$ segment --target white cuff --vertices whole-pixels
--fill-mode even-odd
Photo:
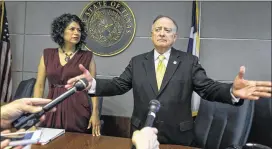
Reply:
[[[233,104],[238,103],[240,99],[241,98],[236,98],[232,93],[233,87],[231,87],[230,91],[231,97],[232,95],[232,100]]]
[[[95,94],[96,90],[96,80],[93,78],[92,82],[91,87],[88,92],[88,94]]]

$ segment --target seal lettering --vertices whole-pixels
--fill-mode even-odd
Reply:
[[[83,21],[86,25],[88,36],[86,43],[86,48],[90,50],[95,54],[101,56],[112,56],[117,54],[121,52],[127,48],[130,44],[135,36],[136,28],[136,23],[134,15],[130,8],[122,1],[95,1],[89,3],[83,10],[80,16]]]

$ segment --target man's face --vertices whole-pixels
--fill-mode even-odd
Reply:
[[[172,20],[168,18],[164,17],[156,21],[152,26],[152,41],[156,49],[157,48],[159,51],[159,48],[165,48],[169,49],[173,44],[176,40],[177,36],[176,31],[176,27]]]

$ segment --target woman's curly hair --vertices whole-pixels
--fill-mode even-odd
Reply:
[[[81,36],[80,40],[76,45],[76,50],[80,50],[82,47],[84,43],[85,45],[85,40],[87,36],[86,29],[85,30],[85,25],[77,15],[72,15],[74,14],[65,13],[67,14],[62,14],[62,15],[54,19],[51,25],[51,36],[52,40],[56,43],[61,47],[65,46],[64,45],[64,32],[66,28],[70,23],[74,22],[78,23],[81,29]]]

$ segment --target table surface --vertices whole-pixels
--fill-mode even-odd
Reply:
[[[94,137],[90,134],[73,133],[67,132],[65,134],[59,137],[45,145],[33,145],[32,144],[31,149],[130,149],[132,144],[131,139],[125,138],[114,137],[108,136],[104,136]],[[191,147],[182,146],[178,145],[160,145],[160,149],[194,149]]]

